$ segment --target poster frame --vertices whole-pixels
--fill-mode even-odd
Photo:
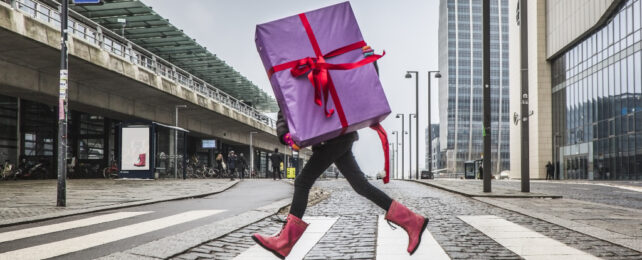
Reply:
[[[156,159],[156,144],[155,125],[147,123],[138,123],[132,122],[130,123],[124,123],[120,124],[118,131],[120,136],[118,146],[118,165],[119,169],[123,169],[122,165],[123,147],[122,143],[123,137],[123,128],[148,128],[149,132],[149,150],[147,153],[149,157],[149,170],[120,170],[118,176],[119,178],[142,179],[154,179],[154,175]]]

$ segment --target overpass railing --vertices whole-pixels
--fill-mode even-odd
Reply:
[[[213,100],[250,117],[272,128],[276,127],[275,120],[206,82],[141,47],[112,31],[71,10],[69,12],[68,27],[69,33],[86,42],[121,57],[130,62],[151,71],[160,76],[188,88],[205,97]],[[22,13],[59,29],[61,25],[59,9],[52,6],[58,3],[50,1],[23,0],[0,0],[0,2],[7,2]]]

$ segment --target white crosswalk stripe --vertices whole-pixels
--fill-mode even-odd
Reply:
[[[104,244],[147,233],[155,231],[176,225],[207,217],[226,211],[224,210],[197,210],[195,211],[190,211],[157,219],[94,233],[82,236],[40,245],[2,253],[0,255],[0,260],[12,260],[19,259],[24,260],[49,258],[90,248]]]
[[[76,228],[85,227],[97,224],[109,222],[128,218],[150,213],[152,211],[148,211],[144,212],[120,212],[92,217],[88,218],[53,224],[49,225],[30,228],[0,233],[0,243],[10,241],[46,234]]]
[[[286,259],[290,260],[293,259],[302,259],[320,240],[334,224],[338,218],[336,217],[331,218],[327,217],[304,217],[303,220],[309,224],[309,225],[305,232],[296,244]],[[270,252],[258,245],[254,245],[233,259],[236,260],[262,260],[279,259]]]
[[[422,236],[420,245],[413,255],[409,255],[407,251],[408,241],[408,236],[405,230],[401,228],[393,229],[388,224],[383,215],[380,215],[378,221],[377,243],[376,256],[377,259],[393,259],[397,260],[410,259],[429,259],[433,260],[450,259],[450,258],[428,230],[424,231]]]
[[[459,216],[459,218],[481,232],[516,254],[528,260],[545,259],[600,259],[587,253],[571,247],[551,238],[545,236],[539,233],[519,225],[506,220],[500,217],[491,215],[482,215],[478,216]]]

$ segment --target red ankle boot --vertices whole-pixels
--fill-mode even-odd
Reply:
[[[146,164],[146,155],[144,152],[143,154],[139,154],[139,162],[134,164],[134,166],[139,167],[144,167]]]
[[[255,242],[281,259],[283,259],[288,256],[293,247],[309,225],[290,213],[287,218],[287,222],[276,236],[270,237],[266,237],[255,233],[252,237]]]
[[[401,227],[408,233],[409,239],[409,243],[407,251],[412,255],[416,250],[421,240],[421,236],[425,230],[429,220],[413,212],[397,201],[393,201],[385,217],[385,219],[390,221]]]

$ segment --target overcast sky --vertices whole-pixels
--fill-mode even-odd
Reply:
[[[427,70],[438,70],[438,0],[404,0],[400,1],[380,0],[351,0],[351,4],[366,42],[379,53],[384,49],[387,55],[379,61],[380,77],[393,112],[382,124],[389,134],[389,142],[395,142],[395,137],[391,133],[396,130],[401,131],[401,121],[393,116],[397,113],[415,113],[415,79],[404,79],[407,70],[419,71],[420,101],[419,165],[423,170],[425,157],[425,128],[427,124]],[[273,96],[272,90],[264,69],[255,47],[254,36],[256,24],[263,23],[341,2],[336,0],[312,1],[290,0],[267,1],[263,0],[191,0],[187,1],[165,0],[142,0],[148,5],[202,45],[232,66],[266,92]],[[360,141],[356,142],[353,151],[362,169],[366,174],[373,175],[383,168],[383,156],[380,142],[375,132],[369,129],[359,131]],[[432,83],[432,123],[438,122],[438,84],[435,79]],[[406,173],[408,170],[408,136],[406,136]],[[413,123],[413,143],[416,142]],[[407,132],[409,120],[405,120]],[[399,159],[401,159],[401,147],[399,147]],[[415,152],[413,148],[413,170]]]

